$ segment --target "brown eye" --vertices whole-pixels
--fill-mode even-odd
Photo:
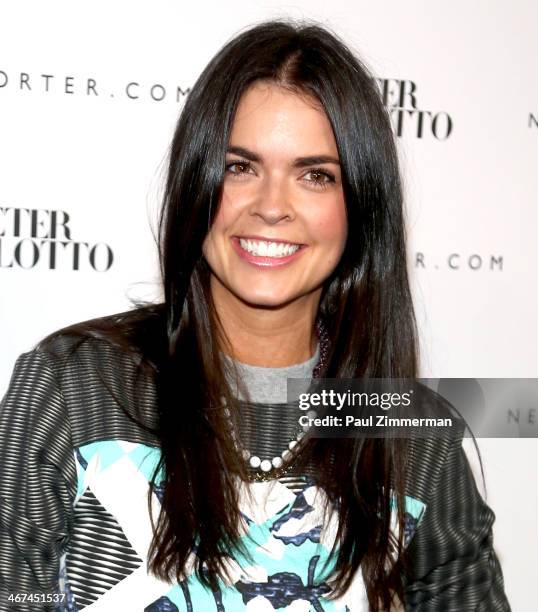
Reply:
[[[315,169],[308,172],[305,176],[309,175],[313,178],[307,179],[309,183],[313,183],[317,188],[325,188],[331,183],[335,183],[335,177],[330,173],[324,170],[319,169]]]
[[[316,182],[326,182],[329,180],[327,175],[323,173],[315,171],[314,171],[311,173],[314,178],[315,183]]]
[[[226,165],[226,171],[232,174],[245,174],[250,168],[250,163],[241,161],[236,161],[230,163]]]

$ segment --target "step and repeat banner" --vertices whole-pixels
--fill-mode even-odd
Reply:
[[[0,396],[6,389],[15,358],[48,333],[67,324],[129,308],[130,300],[159,298],[155,232],[166,154],[180,108],[197,76],[216,51],[242,27],[274,16],[317,20],[339,33],[373,70],[398,139],[404,175],[409,236],[409,260],[422,346],[422,377],[531,378],[538,376],[538,354],[536,265],[538,260],[538,80],[536,76],[538,7],[532,0],[442,3],[351,0],[235,3],[200,1],[192,4],[172,0],[71,3],[21,1],[0,7]],[[524,406],[506,416],[526,425],[527,438],[478,439],[485,469],[488,501],[496,513],[495,540],[513,610],[525,612],[538,606],[533,590],[538,559],[536,407]],[[475,450],[464,441],[475,473],[479,472]]]

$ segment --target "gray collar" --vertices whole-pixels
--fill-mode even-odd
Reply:
[[[319,359],[319,342],[314,353],[306,362],[283,367],[269,367],[255,366],[239,362],[225,355],[225,363],[228,376],[228,380],[235,395],[239,400],[260,403],[287,403],[287,378],[311,379],[313,370]],[[236,387],[232,373],[234,364],[237,369],[239,380],[244,384],[248,394],[248,399],[242,391]]]

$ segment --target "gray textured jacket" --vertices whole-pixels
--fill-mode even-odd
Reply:
[[[94,548],[85,550],[86,564],[94,562],[96,572],[108,588],[129,574],[141,562],[106,510],[93,498],[83,498],[76,513],[73,508],[82,459],[76,450],[103,440],[120,440],[157,448],[158,441],[130,421],[118,408],[116,399],[129,406],[138,403],[149,424],[155,419],[155,393],[151,381],[143,375],[138,378],[135,360],[102,341],[88,341],[73,354],[69,354],[69,339],[56,341],[56,356],[37,349],[21,355],[17,360],[9,387],[0,408],[0,610],[78,610],[93,602],[99,590],[88,573],[78,576],[80,596],[57,606],[52,603],[7,603],[8,594],[56,592],[62,579],[61,560],[72,544],[82,550],[83,535],[77,521],[84,521],[84,511],[95,510],[94,521],[102,521],[95,528]],[[492,533],[494,514],[479,494],[462,446],[461,439],[423,439],[414,441],[411,456],[412,480],[406,493],[425,504],[426,511],[407,548],[413,559],[413,576],[407,585],[405,609],[420,612],[505,612],[510,610],[504,591],[502,572],[493,548]],[[105,576],[104,553],[117,555],[118,566]],[[105,377],[105,385],[97,373],[98,368]],[[88,521],[84,529],[93,528]]]

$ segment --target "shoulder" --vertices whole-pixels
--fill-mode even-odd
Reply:
[[[164,316],[164,308],[162,304],[147,304],[133,308],[133,309],[74,323],[54,331],[39,341],[34,348],[60,358],[70,355],[76,348],[87,340],[103,340],[105,344],[120,346],[137,349],[142,353],[145,348],[144,341],[149,335],[156,336],[161,336],[165,329]]]
[[[158,346],[160,336],[157,329],[163,327],[161,320],[161,310],[158,305],[152,305],[76,323],[55,331],[44,338],[27,355],[34,356],[36,360],[48,363],[53,368],[60,380],[70,376],[83,375],[85,379],[99,370],[108,377],[127,375],[138,369],[143,362],[153,363],[160,346]]]
[[[32,351],[23,354],[18,358],[10,385],[10,393],[12,397],[38,396],[43,388],[42,411],[50,410],[53,394],[72,426],[74,442],[79,444],[91,439],[120,436],[129,439],[140,438],[139,424],[153,429],[156,424],[156,401],[155,368],[150,364],[158,349],[154,347],[158,339],[153,311],[139,309],[78,323],[54,332],[39,342]]]

